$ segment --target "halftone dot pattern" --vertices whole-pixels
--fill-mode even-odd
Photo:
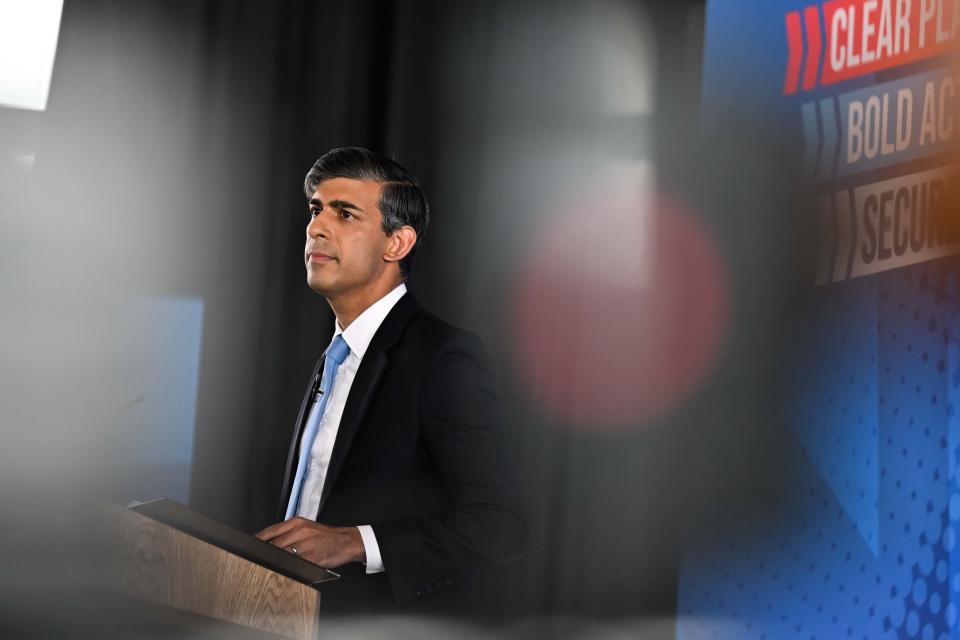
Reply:
[[[942,613],[935,615],[929,612],[928,597],[937,591],[935,584],[928,584],[922,570],[929,566],[931,551],[935,562],[944,558],[943,536],[948,534],[942,518],[949,501],[948,427],[949,383],[946,364],[949,341],[947,328],[950,311],[941,281],[943,269],[928,265],[891,273],[882,278],[879,304],[880,366],[880,516],[883,559],[887,559],[886,574],[897,586],[905,613],[904,621],[889,614],[884,620],[886,629],[896,629],[902,638],[917,638],[927,626],[936,636],[947,630]]]
[[[791,427],[801,444],[802,453],[817,467],[868,546],[876,553],[879,539],[877,506],[879,491],[879,455],[877,441],[880,407],[877,278],[852,281],[848,287],[825,290],[806,329],[806,346],[802,352],[812,356],[797,363],[794,373]]]
[[[946,373],[948,377],[949,401],[947,408],[948,436],[947,440],[948,458],[948,485],[949,499],[943,520],[946,529],[941,537],[933,576],[938,589],[929,597],[928,608],[933,615],[942,615],[942,619],[949,629],[949,636],[941,633],[941,637],[960,638],[957,618],[960,601],[960,545],[956,545],[956,536],[960,526],[960,456],[960,418],[957,414],[960,406],[960,301],[960,293],[954,269],[945,281],[942,290],[949,303],[949,325],[945,328],[948,343]]]
[[[686,555],[680,577],[678,638],[820,638],[900,638],[937,640],[960,637],[957,623],[960,616],[960,477],[955,470],[960,454],[956,433],[955,400],[960,389],[960,330],[954,286],[942,263],[930,263],[853,281],[823,290],[807,331],[811,343],[801,350],[806,361],[797,366],[796,402],[791,408],[790,492],[775,513],[745,516],[738,531],[728,531]],[[725,523],[737,515],[725,514]]]

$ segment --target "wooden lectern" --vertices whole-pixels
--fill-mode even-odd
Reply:
[[[157,605],[169,612],[171,618],[191,619],[193,625],[214,636],[233,637],[247,635],[257,637],[270,634],[314,640],[321,594],[317,589],[264,567],[134,511],[110,505],[106,508],[114,541],[113,548],[116,562],[115,585],[123,594]]]

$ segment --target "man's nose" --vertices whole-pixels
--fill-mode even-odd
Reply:
[[[321,237],[328,238],[328,232],[327,217],[322,210],[317,215],[313,216],[306,227],[306,234],[308,238]]]

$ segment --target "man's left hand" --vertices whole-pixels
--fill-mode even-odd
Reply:
[[[332,569],[354,561],[364,561],[366,556],[361,535],[357,527],[331,527],[300,517],[295,517],[288,520],[272,525],[257,533],[256,537],[299,556],[322,567]]]

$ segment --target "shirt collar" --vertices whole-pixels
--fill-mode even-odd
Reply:
[[[403,282],[383,297],[362,312],[345,330],[341,329],[339,323],[335,321],[334,339],[340,333],[352,352],[358,359],[362,359],[371,341],[385,318],[394,306],[407,291],[405,284]]]

